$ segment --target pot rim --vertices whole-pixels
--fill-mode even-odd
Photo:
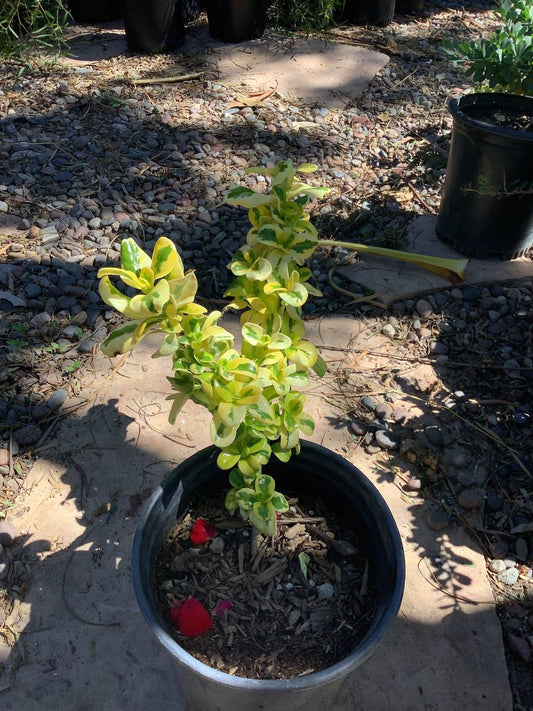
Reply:
[[[472,116],[467,112],[471,107],[480,106],[493,106],[496,110],[500,105],[518,107],[522,104],[525,112],[533,118],[533,97],[501,92],[474,92],[449,100],[448,108],[455,120],[473,129],[499,137],[506,137],[511,139],[533,143],[533,131],[529,132],[493,125]]]
[[[132,576],[134,589],[140,609],[145,619],[160,642],[174,658],[176,663],[181,663],[200,676],[217,683],[236,689],[271,691],[295,691],[318,687],[342,678],[359,666],[369,657],[380,642],[396,616],[402,602],[405,580],[405,561],[402,542],[395,521],[389,508],[378,489],[361,473],[363,479],[358,482],[361,486],[371,491],[376,505],[386,522],[391,537],[397,563],[395,580],[391,581],[393,588],[388,605],[376,625],[369,630],[355,649],[341,661],[320,671],[300,677],[279,680],[250,678],[231,675],[215,669],[200,661],[181,647],[163,627],[150,601],[145,593],[140,567],[142,531],[153,510],[159,505],[164,493],[161,483],[155,490],[142,511],[135,534],[132,549]],[[359,471],[351,462],[322,446],[305,440],[301,440],[302,449],[311,449],[317,455],[324,452]],[[217,449],[212,445],[186,459],[200,458]]]

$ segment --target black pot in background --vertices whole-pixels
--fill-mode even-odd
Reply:
[[[533,184],[533,130],[526,131],[502,127],[488,123],[482,119],[489,112],[525,116],[533,120],[533,98],[511,94],[481,93],[467,95],[450,102],[449,108],[454,118],[449,156],[436,230],[439,238],[467,256],[506,259],[517,257],[533,245],[533,199],[531,195],[509,194]]]
[[[121,0],[121,5],[128,47],[133,51],[153,53],[176,49],[182,46],[185,40],[185,33],[181,0]]]
[[[227,473],[218,469],[216,461],[219,451],[212,445],[186,460],[165,477],[143,509],[133,543],[132,556],[133,585],[141,611],[155,635],[174,658],[179,685],[193,708],[204,711],[324,711],[334,707],[332,701],[343,680],[366,660],[375,650],[398,611],[403,594],[405,570],[403,548],[396,524],[381,494],[367,478],[347,460],[321,446],[303,441],[301,452],[287,463],[272,461],[266,469],[275,477],[278,490],[319,493],[325,502],[344,514],[358,532],[368,555],[370,588],[374,593],[375,611],[369,627],[350,655],[340,662],[322,671],[288,680],[261,680],[232,676],[205,665],[186,652],[165,629],[164,623],[159,617],[153,587],[155,561],[162,544],[177,521],[185,515],[191,502],[202,493],[228,487]]]
[[[258,38],[264,33],[266,22],[266,8],[264,0],[207,0],[207,10],[210,36],[228,43],[235,43]]]
[[[421,12],[424,8],[425,0],[396,0],[396,5],[395,12],[400,14],[404,13]]]
[[[357,25],[369,25],[384,26],[389,24],[392,20],[395,10],[395,0],[346,0],[345,6],[342,14],[342,18]]]
[[[112,21],[120,18],[121,14],[119,0],[68,0],[67,5],[74,20],[83,23]]]

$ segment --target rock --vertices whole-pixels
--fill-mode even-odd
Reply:
[[[381,333],[391,339],[395,337],[396,335],[396,329],[390,324],[386,324],[381,328]]]
[[[384,420],[391,418],[393,412],[393,408],[388,403],[384,402],[379,402],[381,403],[377,403],[375,413],[377,416]]]
[[[315,590],[316,590],[317,595],[320,600],[326,600],[330,599],[334,596],[335,592],[334,586],[331,583],[327,582],[320,585],[316,586]]]
[[[417,491],[421,490],[422,486],[422,480],[416,477],[410,477],[404,486],[405,489],[409,491]]]
[[[18,430],[14,433],[14,437],[20,446],[29,446],[35,444],[41,438],[42,434],[42,429],[37,425],[33,424],[29,424],[24,426]]]
[[[65,402],[67,398],[67,394],[66,390],[60,388],[54,392],[50,397],[47,403],[48,407],[54,410],[58,408]]]
[[[500,559],[494,559],[489,562],[489,569],[493,572],[497,574],[501,573],[505,570],[507,569],[504,561]]]
[[[375,438],[378,445],[383,449],[387,450],[391,450],[395,449],[399,446],[400,440],[397,436],[384,430],[378,430],[375,434]]]
[[[0,466],[3,466],[8,465],[9,461],[9,453],[7,449],[5,448],[0,448]]]
[[[356,435],[360,437],[365,435],[367,432],[367,427],[364,423],[359,420],[353,420],[350,424],[350,430]]]
[[[416,303],[415,308],[418,314],[422,318],[426,318],[432,314],[433,314],[433,308],[429,302],[425,299],[419,299]]]
[[[373,412],[376,410],[376,405],[373,399],[369,396],[366,396],[362,398],[361,402],[364,407]]]
[[[527,641],[523,638],[510,632],[507,636],[507,640],[511,653],[520,661],[529,666],[531,659],[531,650]]]
[[[392,417],[395,423],[400,424],[404,422],[407,419],[408,413],[406,409],[400,406],[395,408],[392,414]]]
[[[507,568],[498,574],[498,580],[504,584],[510,586],[514,585],[517,581],[519,576],[519,570],[515,567]]]
[[[214,553],[221,553],[224,549],[225,545],[224,540],[222,537],[218,536],[211,541],[209,545],[209,549]]]
[[[450,519],[447,513],[443,510],[439,508],[440,509],[433,509],[429,511],[426,517],[426,523],[431,529],[436,531],[440,531],[446,528],[450,525]]]
[[[458,481],[463,487],[468,488],[475,486],[476,480],[474,476],[469,472],[460,472],[458,476]]]
[[[424,432],[428,441],[429,441],[431,445],[439,449],[443,448],[443,437],[441,429],[437,426],[432,425],[432,426],[425,427]]]
[[[5,520],[0,522],[0,545],[7,547],[11,546],[15,540],[18,534],[18,530],[12,522]]]
[[[484,499],[484,494],[482,490],[477,488],[470,489],[465,489],[460,492],[458,498],[458,502],[461,507],[468,510],[476,509],[481,507],[483,503]]]

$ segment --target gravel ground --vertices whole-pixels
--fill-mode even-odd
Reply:
[[[245,213],[222,203],[229,185],[237,183],[260,189],[264,178],[245,175],[242,168],[286,158],[320,165],[315,181],[332,189],[328,200],[317,205],[313,218],[322,235],[400,247],[409,221],[418,214],[437,214],[452,123],[446,109],[447,98],[473,88],[440,51],[441,39],[453,35],[469,38],[495,26],[489,0],[476,2],[427,2],[423,15],[397,18],[388,28],[343,28],[335,32],[346,40],[388,53],[391,62],[344,111],[291,104],[275,93],[255,108],[227,108],[242,87],[222,85],[213,74],[186,83],[134,85],[135,78],[172,73],[173,56],[123,56],[78,69],[55,68],[19,76],[17,67],[5,62],[0,68],[0,260],[0,438],[0,517],[15,500],[29,465],[60,412],[80,399],[78,377],[90,367],[91,355],[117,321],[98,297],[96,272],[100,266],[118,261],[121,238],[133,235],[148,251],[162,233],[177,242],[187,267],[197,269],[201,299],[215,305],[231,279],[225,265],[249,229]],[[422,468],[405,485],[405,492],[424,491],[449,507],[436,507],[430,527],[447,526],[455,510],[482,511],[481,530],[473,532],[485,549],[504,626],[517,711],[533,702],[530,680],[533,627],[530,562],[533,554],[531,519],[532,365],[533,287],[529,284],[519,286],[463,287],[397,305],[383,314],[364,302],[357,311],[390,343],[386,352],[437,365],[443,405],[434,421],[414,424],[404,403],[356,399],[347,410],[354,437],[372,452],[399,452]],[[314,276],[324,295],[308,307],[308,313],[354,312],[337,290],[343,280],[328,276],[338,257],[322,247],[313,259]],[[446,449],[459,416],[492,432],[492,438],[476,434],[453,460],[437,457],[446,467],[430,465],[432,455]],[[483,456],[476,474],[464,474],[464,458],[471,462],[473,451]],[[201,57],[187,57],[181,65],[191,72],[203,69]],[[0,524],[0,543],[9,544],[8,523]],[[427,397],[423,379],[409,384]]]

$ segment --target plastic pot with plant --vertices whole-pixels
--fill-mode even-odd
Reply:
[[[447,41],[443,43],[446,52],[477,85],[478,91],[451,101],[449,107],[454,119],[449,158],[437,226],[437,233],[441,239],[454,245],[460,252],[470,256],[510,259],[521,255],[533,245],[533,182],[531,172],[533,157],[533,4],[528,0],[502,0],[496,12],[501,21],[501,27],[490,36],[474,42]]]

